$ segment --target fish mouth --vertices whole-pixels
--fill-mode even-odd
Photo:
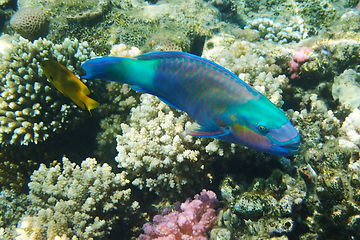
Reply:
[[[300,140],[295,142],[283,145],[275,145],[270,148],[275,152],[275,154],[282,156],[287,156],[295,154],[299,149],[300,145]]]
[[[286,148],[289,154],[290,155],[296,153],[299,149],[300,145],[300,141],[297,142],[286,145],[285,145],[281,147]]]

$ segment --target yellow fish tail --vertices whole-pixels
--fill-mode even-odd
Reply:
[[[83,104],[82,103],[83,107],[85,105],[86,108],[89,112],[91,116],[91,110],[96,108],[101,105],[100,104],[100,103],[86,96],[84,96],[82,100]],[[81,106],[80,104],[79,106]]]

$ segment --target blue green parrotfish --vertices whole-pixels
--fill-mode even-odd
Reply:
[[[225,141],[241,145],[264,152],[282,156],[287,156],[297,152],[300,144],[299,134],[282,110],[275,106],[272,102],[259,92],[245,83],[234,74],[214,62],[188,53],[169,51],[145,53],[134,58],[114,57],[102,57],[88,60],[82,66],[86,72],[85,79],[99,79],[127,83],[135,90],[154,95],[169,105],[185,112],[199,124],[188,133],[197,137],[213,137]]]

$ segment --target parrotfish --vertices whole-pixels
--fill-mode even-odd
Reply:
[[[45,60],[40,63],[41,68],[48,79],[60,92],[74,101],[76,105],[85,110],[87,109],[91,116],[91,110],[101,105],[96,101],[88,97],[90,91],[84,83],[79,79],[70,71],[66,67],[54,60]]]
[[[197,127],[193,128],[189,134],[198,137],[211,137],[244,146],[267,153],[285,156],[297,153],[300,142],[299,134],[282,110],[275,105],[262,94],[247,84],[230,71],[211,61],[191,54],[171,51],[144,53],[133,58],[115,57],[102,57],[88,60],[82,66],[86,72],[85,79],[99,79],[129,84],[134,90],[154,95],[171,106],[186,112],[197,123]]]

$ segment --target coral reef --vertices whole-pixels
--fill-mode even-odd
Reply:
[[[352,69],[348,69],[343,72],[343,73],[336,77],[335,76],[334,82],[332,86],[332,95],[334,99],[335,100],[339,100],[339,101],[345,108],[352,109],[358,108],[360,105],[360,84],[359,86],[360,75],[359,73]]]
[[[224,206],[210,234],[210,239],[358,239],[360,214],[360,162],[359,158],[360,136],[359,84],[360,46],[358,26],[360,16],[356,7],[358,0],[240,1],[215,0],[209,1],[122,1],[104,0],[76,1],[18,0],[19,8],[40,6],[51,21],[48,37],[31,42],[15,36],[12,43],[4,35],[0,40],[1,63],[0,72],[0,141],[8,148],[23,144],[14,150],[26,149],[26,158],[14,155],[10,158],[1,153],[0,182],[3,189],[0,195],[0,238],[93,238],[118,239],[117,233],[126,227],[125,233],[140,231],[143,220],[131,221],[140,206],[130,196],[141,203],[144,218],[151,209],[151,205],[177,199],[181,199],[205,188],[216,189],[219,184]],[[92,159],[88,159],[77,165],[64,158],[63,165],[42,165],[32,176],[29,195],[24,196],[28,175],[40,160],[41,143],[55,133],[64,133],[80,124],[87,115],[49,85],[38,66],[42,59],[55,58],[77,75],[82,75],[80,64],[96,54],[131,57],[140,53],[140,48],[143,52],[163,50],[180,50],[200,55],[225,67],[268,97],[271,101],[284,110],[301,134],[302,144],[299,153],[290,158],[278,158],[216,140],[186,136],[183,131],[192,121],[187,115],[168,106],[155,97],[134,92],[128,86],[113,82],[106,85],[90,81],[86,82],[101,100],[102,105],[94,112],[94,116],[102,116],[101,131],[97,137],[98,144],[97,155],[99,161],[109,163],[101,166]],[[174,231],[181,229],[177,221],[174,228],[169,228],[171,212],[167,210],[154,219],[155,224],[147,223],[142,238],[156,238],[161,230]],[[5,15],[3,32],[13,34],[8,21],[16,8],[16,0],[2,0],[0,5]],[[172,215],[186,215],[184,210],[175,208]],[[116,165],[121,173],[115,174],[108,165]],[[304,46],[311,46],[311,51],[298,51]],[[78,36],[79,41],[66,39]],[[126,224],[118,224],[124,218]],[[280,168],[270,175],[274,168]],[[110,160],[116,156],[116,162]]]
[[[6,16],[5,12],[1,9],[0,10],[0,32],[1,34],[5,23],[6,17]]]
[[[27,203],[25,194],[19,195],[16,194],[12,191],[6,190],[4,190],[0,192],[0,226],[9,226],[16,225],[19,220],[21,216],[26,210],[26,205]],[[1,238],[1,233],[0,235],[0,240]]]
[[[339,141],[339,146],[344,148],[347,149],[351,149],[354,151],[358,152],[360,151],[359,146],[360,148],[360,124],[359,120],[360,112],[359,108],[355,108],[345,119],[345,120],[342,124],[340,130],[339,128],[340,137],[338,141]]]
[[[283,27],[280,22],[274,22],[268,18],[259,18],[247,22],[246,28],[254,29],[258,31],[261,38],[272,41],[282,43],[288,43],[293,41],[298,42],[303,39],[304,31],[304,27],[301,25],[294,25],[290,27]]]
[[[141,54],[141,50],[136,47],[133,47],[129,48],[129,47],[122,43],[123,44],[119,44],[112,46],[109,56],[124,57],[133,57]]]
[[[161,239],[175,239],[204,240],[208,239],[207,234],[211,229],[216,219],[215,209],[218,205],[216,194],[212,191],[203,190],[200,194],[195,195],[194,200],[187,200],[181,204],[179,209],[173,210],[169,209],[165,209],[161,215],[155,215],[153,219],[154,224],[148,223],[144,224],[143,229],[145,234],[140,234],[140,240]]]
[[[135,107],[140,103],[139,97],[142,94],[131,89],[128,84],[123,84],[115,82],[107,83],[106,90],[102,95],[104,100],[103,104],[98,109],[100,115],[104,116],[100,123],[102,131],[97,134],[98,149],[96,153],[98,158],[107,161],[114,158],[117,154],[116,149],[116,136],[122,133],[121,124],[125,122],[130,112],[131,108]],[[126,57],[133,57],[142,53],[137,47],[129,47],[124,44],[119,44],[112,46],[109,56]]]
[[[305,183],[300,176],[296,176],[296,179],[275,169],[271,176],[267,179],[255,179],[249,191],[242,192],[241,188],[237,187],[238,183],[231,178],[227,178],[220,187],[223,198],[230,204],[230,208],[220,210],[218,225],[226,233],[226,229],[231,230],[233,239],[248,239],[256,237],[260,237],[264,239],[268,239],[272,236],[283,236],[294,230],[294,224],[298,221],[298,217],[294,210],[301,207],[301,203],[305,200],[307,188]],[[212,235],[216,235],[220,232],[216,228],[212,231]]]
[[[100,106],[98,110],[100,114],[107,117],[101,120],[100,125],[102,131],[97,134],[97,139],[98,145],[97,156],[102,159],[108,161],[108,159],[113,159],[117,155],[116,146],[116,136],[122,133],[121,124],[126,122],[131,109],[139,104],[140,100],[139,98],[141,93],[136,92],[129,87],[129,85],[115,82],[112,82],[107,84],[107,92],[103,94],[104,99],[108,99],[108,101]],[[128,54],[132,51],[125,50],[126,51],[119,54]]]
[[[158,34],[156,34],[148,39],[144,48],[145,51],[181,51],[188,52],[190,49],[190,39],[178,32],[174,32],[168,31]]]
[[[117,136],[117,148],[118,154],[115,160],[118,164],[118,168],[125,169],[130,173],[129,178],[133,184],[141,189],[147,188],[151,191],[155,191],[158,195],[170,196],[175,197],[185,190],[195,186],[200,182],[209,182],[207,167],[211,162],[205,156],[200,153],[201,141],[190,136],[183,136],[184,126],[190,119],[187,115],[176,110],[171,111],[169,107],[154,96],[144,94],[141,98],[141,102],[139,106],[131,110],[131,115],[129,119],[130,124],[121,123],[122,134]],[[199,169],[199,171],[187,171],[190,169]]]
[[[27,197],[29,204],[25,213],[22,217],[14,234],[17,239],[52,239],[56,238],[73,239],[92,239],[96,237],[104,237],[109,230],[118,218],[119,212],[123,215],[132,214],[139,208],[138,202],[130,202],[131,189],[127,187],[129,182],[126,178],[126,173],[122,172],[117,174],[113,173],[111,168],[108,164],[98,165],[95,159],[89,158],[83,161],[80,167],[65,157],[62,160],[62,166],[57,165],[48,169],[45,165],[41,165],[38,170],[33,173],[29,187],[30,191]],[[125,217],[120,221],[126,221]]]
[[[299,68],[305,61],[309,60],[309,53],[311,52],[311,48],[306,46],[302,46],[304,47],[300,47],[298,51],[294,54],[293,59],[289,61],[290,68],[290,72],[292,73],[290,77],[291,79],[300,78],[299,73]]]
[[[51,59],[56,58],[56,60],[66,66],[73,72],[80,67],[81,62],[86,60],[96,55],[91,50],[86,42],[79,43],[79,41],[67,39],[61,44],[54,44],[48,40],[42,39],[36,40],[32,43],[25,39],[20,37],[11,41],[11,46],[7,48],[1,54],[1,60],[0,75],[1,79],[0,100],[0,139],[2,144],[21,144],[26,145],[32,142],[36,143],[46,140],[49,136],[55,132],[62,131],[75,126],[82,122],[82,118],[77,118],[76,115],[78,107],[72,103],[70,99],[58,92],[46,79],[40,67],[39,62],[45,59]]]

